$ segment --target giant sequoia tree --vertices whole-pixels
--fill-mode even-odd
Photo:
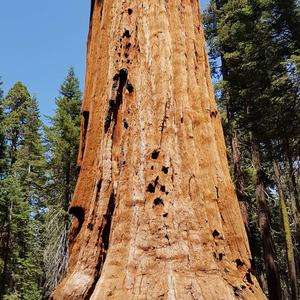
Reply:
[[[251,272],[250,255],[245,228],[229,173],[222,130],[213,94],[198,1],[136,0],[131,1],[93,0],[92,5],[88,49],[87,72],[84,101],[82,109],[81,141],[78,162],[80,173],[69,211],[75,216],[70,235],[70,252],[68,272],[65,278],[53,294],[52,299],[233,299],[240,297],[246,299],[266,299]]]

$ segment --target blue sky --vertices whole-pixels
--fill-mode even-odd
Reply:
[[[28,88],[31,94],[37,97],[40,107],[41,115],[52,115],[55,108],[55,98],[58,94],[59,87],[66,75],[70,65],[74,66],[76,74],[80,81],[82,90],[84,85],[85,69],[86,43],[89,18],[90,0],[51,0],[46,1],[36,0],[21,0],[17,1],[5,0],[1,0],[0,5],[0,20],[1,36],[0,59],[0,77],[2,77],[4,93],[6,93],[13,85],[16,81],[22,81]],[[208,0],[201,0],[202,8],[207,5]]]

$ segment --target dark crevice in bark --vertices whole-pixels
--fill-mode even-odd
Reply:
[[[249,284],[253,285],[254,283],[252,279],[251,273],[251,269],[250,271],[249,269],[245,276],[245,278]]]
[[[147,192],[151,193],[155,193],[156,187],[158,185],[159,177],[158,175],[155,180],[149,184],[147,188]]]
[[[237,268],[244,266],[244,262],[240,259],[239,258],[235,260],[235,261]]]
[[[216,185],[215,187],[216,193],[216,198],[219,199],[219,189]]]
[[[220,233],[216,230],[214,230],[212,234],[214,238],[216,238],[220,236]]]
[[[99,229],[99,233],[101,244],[101,249],[99,255],[97,264],[95,270],[95,276],[94,281],[92,285],[88,291],[86,296],[84,299],[89,300],[94,291],[96,287],[96,285],[98,281],[101,276],[101,273],[106,259],[107,251],[108,251],[111,232],[111,229],[116,203],[114,192],[112,192],[108,203],[106,212],[103,217],[103,221]]]
[[[162,185],[160,188],[160,191],[164,193],[166,192],[166,190],[165,186]]]
[[[160,198],[156,198],[153,202],[153,207],[158,206],[164,206],[164,203],[162,199]]]
[[[95,4],[95,0],[91,0],[90,16],[90,22],[91,22],[94,10]]]
[[[119,108],[123,101],[123,97],[124,87],[129,93],[133,93],[133,88],[132,84],[128,81],[128,73],[127,69],[121,69],[120,72],[115,75],[113,79],[112,92],[111,98],[109,101],[109,107],[104,127],[106,134],[110,126],[112,121],[114,122],[114,126],[116,125]]]
[[[169,107],[169,101],[167,101],[165,105],[164,114],[164,116],[160,127],[161,129],[161,136],[166,126],[167,121],[168,117],[167,115],[167,111]],[[161,138],[162,140],[162,135]]]
[[[83,208],[78,206],[74,206],[69,209],[69,213],[75,217],[76,217],[77,221],[78,221],[78,225],[74,230],[72,233],[72,237],[75,238],[79,233],[81,229],[84,222],[85,215],[84,210]]]
[[[162,168],[162,172],[166,174],[168,174],[169,167],[167,167],[163,166]]]
[[[125,120],[123,120],[123,125],[125,129],[128,129],[129,126],[127,121]]]
[[[96,189],[97,187],[96,194],[96,198],[95,199],[97,203],[99,201],[100,193],[102,185],[102,179],[98,181],[97,184]]]
[[[153,151],[151,155],[152,159],[155,159],[155,161],[158,157],[160,153],[160,151],[156,150],[154,151]]]
[[[89,120],[89,113],[88,111],[84,111],[82,114],[83,118],[83,122],[82,135],[82,142],[81,155],[81,159],[83,159],[86,145],[86,137],[88,128]]]
[[[124,38],[127,37],[125,38],[130,38],[131,36],[129,30],[126,29],[124,32],[122,37]]]

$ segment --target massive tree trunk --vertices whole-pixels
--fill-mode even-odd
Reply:
[[[68,273],[63,281],[52,295],[53,299],[265,299],[256,279],[250,272],[250,252],[241,214],[229,173],[221,124],[213,94],[198,1],[177,0],[94,0],[92,4],[92,9],[88,49],[87,72],[79,157],[80,173],[70,210],[75,216],[70,237],[70,255]]]

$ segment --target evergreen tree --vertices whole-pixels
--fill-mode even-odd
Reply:
[[[55,116],[50,118],[51,125],[46,130],[48,144],[49,166],[49,197],[48,202],[47,227],[48,237],[47,248],[45,252],[45,262],[47,271],[45,293],[48,294],[56,286],[63,276],[67,265],[68,237],[69,219],[67,213],[69,205],[75,185],[77,174],[77,168],[76,163],[79,145],[80,120],[81,100],[82,95],[80,89],[78,80],[74,73],[74,69],[71,67],[65,80],[61,86],[59,92],[60,94],[56,101],[57,106]]]
[[[298,208],[298,198],[296,181],[293,177],[294,171],[294,163],[299,141],[299,120],[299,66],[298,62],[299,44],[299,11],[295,1],[277,1],[265,0],[261,1],[235,0],[222,1],[214,0],[205,15],[205,25],[209,43],[213,74],[222,77],[222,81],[218,83],[221,91],[217,94],[222,108],[226,110],[225,119],[227,136],[232,136],[233,131],[243,144],[241,157],[243,167],[240,173],[235,172],[237,187],[239,193],[241,174],[247,177],[246,170],[253,168],[253,179],[242,190],[256,192],[257,206],[257,213],[250,209],[250,220],[257,214],[262,236],[261,242],[255,246],[263,245],[270,300],[280,298],[280,286],[278,280],[278,273],[272,239],[277,241],[276,249],[280,253],[287,253],[279,247],[277,235],[272,234],[271,228],[284,228],[286,233],[280,232],[281,239],[285,238],[287,247],[289,251],[284,259],[279,258],[281,270],[285,269],[284,263],[288,263],[290,270],[291,295],[292,299],[297,299],[297,289],[295,285],[295,274],[290,252],[296,250],[289,246],[291,239],[288,235],[293,222],[287,223],[284,214],[273,208],[271,198],[277,202],[283,212],[288,204],[282,192],[280,198],[272,196],[274,189],[283,191],[279,176],[272,176],[275,166],[274,161],[278,161],[280,166],[286,165],[286,171],[291,192],[289,197],[292,204],[293,217],[297,228]],[[270,257],[273,257],[273,262],[270,266]],[[260,255],[258,250],[255,255]],[[258,271],[263,273],[263,268]],[[232,151],[234,161],[234,151]]]
[[[42,224],[40,216],[43,208],[41,203],[43,183],[44,161],[40,132],[40,121],[36,99],[32,98],[24,85],[19,81],[8,93],[2,103],[3,119],[3,127],[6,149],[6,161],[7,169],[0,182],[1,225],[1,247],[0,256],[3,263],[1,267],[1,278],[0,295],[5,299],[41,299],[41,279],[43,275],[41,252],[41,230]]]
[[[1,88],[2,82],[0,77],[0,179],[4,176],[5,166],[5,142],[4,133],[3,122],[4,118],[3,107],[3,92]]]

